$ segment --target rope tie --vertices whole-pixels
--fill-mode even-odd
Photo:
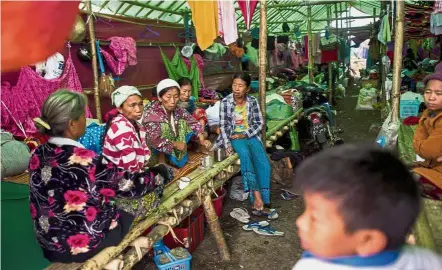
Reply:
[[[175,241],[176,242],[181,243],[179,244],[186,245],[181,241],[179,240],[174,231],[170,223],[166,221],[158,221],[157,224],[167,226],[168,228],[168,232],[166,233],[171,233],[172,236]]]

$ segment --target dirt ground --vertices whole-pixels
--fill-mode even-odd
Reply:
[[[248,202],[240,202],[229,199],[227,195],[224,207],[224,211],[220,221],[231,255],[231,262],[221,262],[215,241],[207,227],[204,241],[192,255],[192,269],[201,270],[221,269],[225,270],[236,269],[252,270],[263,269],[291,269],[302,253],[295,223],[296,219],[303,212],[303,202],[301,198],[297,198],[287,201],[280,198],[280,189],[272,188],[272,207],[277,209],[280,217],[276,220],[270,222],[271,226],[277,230],[285,233],[284,237],[258,235],[253,232],[247,232],[241,229],[243,224],[230,217],[229,212],[236,207],[244,207],[251,211]],[[337,124],[344,132],[338,135],[347,143],[362,141],[374,142],[377,134],[369,131],[371,124],[380,122],[380,114],[376,111],[356,111],[355,109],[359,87],[351,82],[345,99],[338,101],[337,112]],[[133,269],[156,269],[150,258],[146,258]]]

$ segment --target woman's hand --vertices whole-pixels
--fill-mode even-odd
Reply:
[[[233,155],[234,151],[232,147],[231,146],[227,148],[226,151],[227,156],[229,156]]]
[[[185,143],[183,142],[174,142],[173,145],[174,149],[181,151],[184,151],[186,148],[187,147]]]
[[[244,134],[235,134],[231,136],[230,139],[235,140],[240,139],[244,139],[248,137]]]

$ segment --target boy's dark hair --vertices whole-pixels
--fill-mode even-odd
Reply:
[[[404,244],[406,234],[410,231],[420,211],[420,198],[419,189],[411,174],[402,162],[392,154],[382,149],[371,146],[348,144],[326,150],[308,159],[298,167],[296,173],[297,183],[303,192],[310,193],[319,193],[329,199],[334,200],[338,203],[338,208],[346,226],[346,231],[350,233],[362,229],[375,229],[385,233],[388,240],[387,249],[395,249]]]
[[[190,80],[191,79],[185,78],[187,77],[183,77],[181,78],[177,81],[180,86],[181,87],[187,85],[193,86],[192,85],[192,84]]]

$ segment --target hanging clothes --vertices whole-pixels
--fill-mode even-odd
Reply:
[[[59,78],[55,79],[47,80],[41,76],[29,66],[22,67],[17,84],[9,90],[9,99],[4,99],[3,95],[1,100],[5,103],[1,107],[7,107],[16,121],[9,121],[6,126],[2,121],[1,127],[15,135],[23,137],[23,133],[16,123],[21,123],[25,131],[30,135],[36,134],[37,130],[32,119],[41,116],[41,109],[44,102],[47,97],[54,92],[60,89],[67,89],[74,92],[82,93],[83,91],[78,75],[73,64],[71,56],[69,51],[69,55],[65,64],[65,68],[63,74]],[[86,117],[92,117],[90,110],[86,107]],[[2,92],[7,88],[2,87]]]
[[[378,35],[378,39],[382,44],[387,45],[387,43],[391,41],[391,30],[389,20],[389,15],[384,15],[383,20],[382,18],[380,29]]]
[[[194,56],[191,59],[191,63],[190,72],[181,56],[181,54],[178,48],[176,48],[175,54],[171,62],[160,48],[160,50],[163,62],[164,62],[166,70],[170,78],[174,80],[178,80],[183,77],[186,77],[190,79],[192,83],[192,96],[198,99],[199,90],[201,86],[200,79],[200,73]]]
[[[197,65],[199,72],[199,78],[203,89],[204,88],[205,88],[203,73],[204,63],[204,59],[198,54],[193,54],[192,58],[190,59],[195,58],[196,60]],[[192,61],[185,57],[182,57],[182,58],[188,69],[191,69],[192,67]]]
[[[259,63],[258,60],[258,50],[253,47],[251,43],[252,42],[248,42],[245,46],[247,50],[247,54],[249,57],[250,62],[254,64],[257,68]]]
[[[106,60],[107,65],[112,71],[116,75],[120,76],[129,65],[132,66],[137,64],[137,58],[136,54],[137,50],[136,47],[136,43],[134,39],[130,37],[109,37],[110,43],[109,48],[112,53],[110,53],[104,49],[100,49],[101,52]]]
[[[192,20],[195,26],[196,32],[197,42],[199,46],[203,51],[212,45],[217,37],[218,33],[218,1],[207,1],[189,0],[188,3],[190,8],[192,12]]]
[[[250,30],[251,23],[258,1],[259,0],[240,0],[237,2],[240,8],[244,18],[244,21],[246,25],[246,29],[249,30]]]
[[[218,15],[219,20],[218,24],[219,28],[219,35],[223,37],[225,44],[228,45],[234,42],[238,39],[237,25],[236,18],[236,14],[233,0],[218,0],[218,7],[219,17]]]

